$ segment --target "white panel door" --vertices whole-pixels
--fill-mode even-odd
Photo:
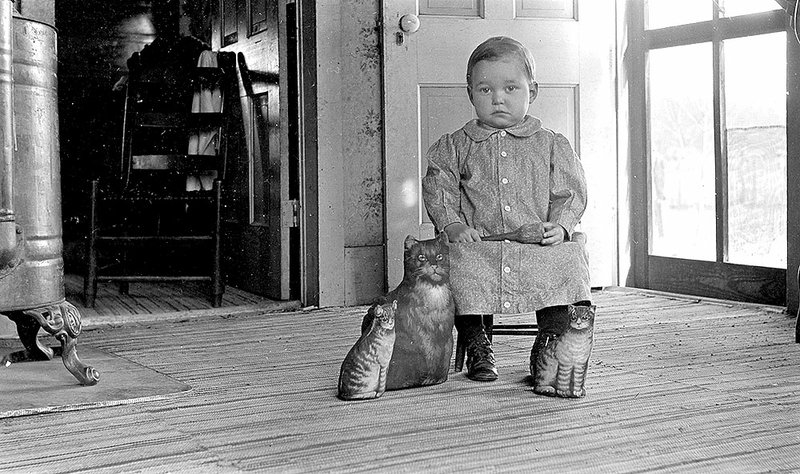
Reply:
[[[487,38],[498,35],[512,36],[530,48],[536,61],[536,77],[541,92],[529,112],[543,120],[543,126],[563,133],[581,155],[589,184],[590,207],[584,217],[581,229],[589,234],[589,248],[594,286],[613,284],[616,258],[616,162],[613,72],[614,68],[614,0],[583,1],[579,20],[577,0],[384,0],[385,118],[387,269],[389,288],[394,287],[402,278],[403,239],[410,234],[418,238],[432,238],[434,230],[422,201],[420,181],[426,170],[425,154],[429,146],[442,135],[456,130],[473,117],[474,113],[466,92],[466,63],[473,49]],[[418,15],[420,27],[415,33],[402,32],[400,19],[407,14]]]

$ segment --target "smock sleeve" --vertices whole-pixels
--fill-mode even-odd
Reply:
[[[460,181],[460,171],[458,155],[450,134],[444,136],[431,146],[426,156],[428,164],[426,174],[422,180],[422,191],[423,199],[429,215],[433,223],[440,232],[449,224],[458,222],[463,223],[461,216]]]
[[[548,220],[561,225],[567,232],[569,237],[580,220],[586,208],[587,196],[586,182],[583,169],[579,159],[566,137],[560,134],[556,134],[551,158],[550,205]]]

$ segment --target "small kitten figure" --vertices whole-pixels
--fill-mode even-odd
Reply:
[[[570,319],[569,327],[562,335],[557,336],[541,334],[536,340],[531,352],[530,368],[534,381],[534,392],[538,394],[571,398],[579,398],[585,395],[584,383],[593,343],[593,326],[596,306],[577,306],[569,305],[567,309]]]
[[[404,242],[404,277],[399,286],[378,301],[397,301],[396,321],[396,340],[388,371],[387,389],[391,390],[438,384],[446,381],[452,355],[455,305],[449,286],[450,261],[447,235],[443,232],[433,239],[420,241],[409,235]],[[362,324],[362,330],[369,325],[369,313]]]
[[[385,392],[387,379],[387,371],[393,351],[395,340],[395,314],[397,307],[397,301],[384,305],[374,304],[367,313],[371,316],[371,325],[363,331],[358,340],[346,355],[341,367],[338,385],[338,397],[343,400],[353,400],[378,398]]]

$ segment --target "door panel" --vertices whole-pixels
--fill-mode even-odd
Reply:
[[[540,94],[529,113],[542,119],[545,126],[564,134],[578,151],[582,146],[579,130],[593,127],[601,133],[586,133],[594,139],[589,149],[614,150],[613,124],[610,133],[606,130],[613,121],[613,63],[608,60],[613,37],[613,0],[593,2],[592,10],[612,11],[612,16],[588,15],[587,23],[608,21],[611,33],[599,41],[595,34],[586,34],[590,29],[575,20],[576,1],[528,1],[504,2],[440,1],[384,0],[385,109],[387,258],[388,279],[390,288],[402,278],[402,241],[408,233],[419,238],[431,238],[434,231],[423,204],[420,181],[426,170],[425,154],[429,146],[442,135],[456,130],[473,117],[474,113],[465,90],[466,63],[473,49],[488,37],[500,35],[511,36],[530,48],[537,62],[536,78],[540,85]],[[613,205],[605,204],[606,214],[595,219],[606,227],[596,230],[584,228],[596,243],[605,246],[613,240],[614,228],[608,226],[609,218],[614,219]],[[604,88],[590,102],[607,104],[607,110],[582,115],[578,94],[585,83],[593,93],[601,83]],[[581,53],[581,37],[595,44],[585,49],[595,55],[590,70],[601,64],[598,72],[581,80],[581,68],[587,65],[587,55]],[[404,33],[398,28],[401,16],[419,12],[420,28],[415,34]],[[614,153],[599,158],[606,160],[602,166],[613,174]],[[602,284],[609,284],[610,269],[592,273],[601,276]],[[588,173],[601,162],[583,163]],[[611,245],[597,253],[614,255]],[[607,189],[604,194],[614,201],[614,189]]]
[[[469,100],[464,84],[441,84],[437,85],[420,85],[420,128],[422,149],[421,157],[421,172],[423,173],[427,166],[425,159],[425,151],[442,135],[458,129],[475,116],[473,108]]]
[[[423,15],[461,16],[466,17],[480,17],[480,0],[422,0],[419,5],[419,13]]]
[[[529,18],[554,18],[571,19],[575,18],[575,0],[516,0],[516,9],[518,17]]]
[[[569,140],[576,152],[580,153],[580,144],[577,133],[578,121],[577,97],[578,85],[553,86],[540,83],[539,94],[535,102],[534,114],[542,120],[543,126],[561,133]]]

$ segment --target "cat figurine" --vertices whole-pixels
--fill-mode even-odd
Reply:
[[[596,306],[578,306],[568,305],[567,309],[569,316],[569,326],[564,333],[559,336],[540,334],[537,338],[532,349],[530,367],[534,385],[534,392],[538,394],[571,398],[577,398],[585,396],[584,384],[593,342],[593,331]]]
[[[400,285],[378,301],[383,302],[397,300],[395,319],[396,340],[388,371],[387,389],[392,390],[438,384],[446,381],[452,355],[455,305],[449,283],[450,269],[449,240],[443,231],[434,239],[420,241],[409,235],[404,242],[404,276]],[[362,330],[369,326],[369,313],[362,324]]]
[[[339,377],[338,388],[338,397],[343,400],[352,400],[373,399],[381,397],[386,388],[388,364],[392,354],[395,341],[395,315],[398,303],[394,301],[388,305],[373,305],[368,312],[371,316],[371,325],[364,330],[358,340],[349,351],[342,364]]]

